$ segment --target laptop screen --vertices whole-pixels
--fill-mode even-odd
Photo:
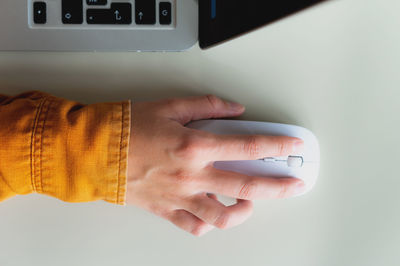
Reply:
[[[204,49],[219,43],[225,41],[262,26],[275,21],[299,11],[318,3],[326,1],[327,0],[199,0],[199,33],[200,47]]]

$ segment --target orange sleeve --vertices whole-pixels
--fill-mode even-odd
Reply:
[[[105,103],[86,105],[56,97],[45,93],[34,91],[21,94],[14,97],[0,95],[0,202],[13,196],[34,193],[39,193],[51,196],[67,202],[84,202],[102,200],[116,204],[125,205],[125,200],[130,127],[130,101],[115,103]]]

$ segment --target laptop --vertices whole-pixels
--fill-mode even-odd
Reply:
[[[319,3],[325,0],[0,0],[0,51],[181,51],[186,50],[198,43],[204,49],[211,47]]]

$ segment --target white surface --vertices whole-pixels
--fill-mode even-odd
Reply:
[[[245,225],[229,231],[216,231],[199,239],[182,232],[166,222],[133,207],[118,207],[104,203],[69,205],[47,197],[34,195],[16,198],[0,205],[0,265],[80,266],[147,265],[201,266],[205,265],[354,266],[399,265],[400,221],[400,179],[399,175],[400,89],[400,26],[400,0],[338,0],[271,26],[217,48],[204,52],[196,48],[188,52],[167,54],[103,53],[0,53],[0,92],[13,94],[31,89],[38,89],[85,102],[109,101],[130,98],[138,100],[210,93],[241,102],[247,106],[247,112],[241,119],[278,122],[301,125],[313,131],[319,138],[322,154],[320,179],[313,192],[297,199],[257,202],[254,215]]]
[[[314,134],[309,130],[299,126],[276,123],[248,121],[242,121],[214,119],[212,120],[206,120],[198,121],[188,124],[187,127],[199,130],[202,130],[221,135],[261,135],[284,136],[289,136],[298,138],[304,140],[304,148],[302,152],[289,154],[292,156],[275,157],[271,160],[260,158],[256,160],[228,161],[219,161],[214,163],[214,167],[221,170],[236,172],[251,176],[280,177],[295,177],[303,180],[306,186],[304,194],[312,190],[317,180],[319,174],[320,158],[320,150],[318,140]],[[293,158],[293,156],[301,156],[298,158]]]

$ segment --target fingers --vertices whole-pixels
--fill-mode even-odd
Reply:
[[[301,139],[283,136],[268,136],[256,135],[252,136],[242,135],[236,136],[220,135],[216,135],[214,149],[209,154],[210,161],[220,161],[243,160],[255,160],[270,157],[293,155],[302,151],[303,149],[304,143]]]
[[[172,213],[168,218],[171,222],[180,228],[196,236],[201,236],[215,228],[211,225],[206,223],[192,214],[184,210],[176,210],[172,212]]]
[[[304,147],[304,143],[301,139],[284,136],[270,136],[256,135],[252,136],[246,135],[217,135],[206,132],[191,130],[182,140],[183,145],[180,146],[184,148],[178,151],[185,157],[186,153],[189,153],[197,161],[205,162],[222,161],[247,160],[255,160],[270,157],[276,157],[300,154]]]
[[[277,198],[288,198],[302,193],[305,189],[305,185],[302,180],[294,178],[277,178],[257,177],[253,177],[231,172],[223,171],[210,167],[209,174],[204,176],[201,181],[202,189],[208,193],[214,193],[223,195],[234,198],[249,200],[253,200]]]
[[[165,101],[161,109],[166,115],[172,119],[177,121],[183,125],[196,120],[215,118],[232,117],[237,116],[243,113],[245,109],[241,104],[225,101],[213,95],[206,95],[208,96],[197,97],[182,99],[174,99]]]
[[[253,209],[252,202],[245,200],[238,200],[236,204],[231,206],[225,206],[220,202],[214,199],[204,195],[200,195],[202,196],[197,196],[190,200],[186,209],[193,214],[205,222],[214,226],[221,229],[227,229],[241,224],[251,216]]]
[[[241,224],[251,216],[253,209],[253,205],[250,201],[238,199],[236,204],[228,207],[219,202],[214,194],[202,194],[194,197],[186,203],[185,210],[175,210],[166,218],[168,219],[177,226],[186,231],[196,236],[202,236],[216,227],[223,229],[227,229]]]

